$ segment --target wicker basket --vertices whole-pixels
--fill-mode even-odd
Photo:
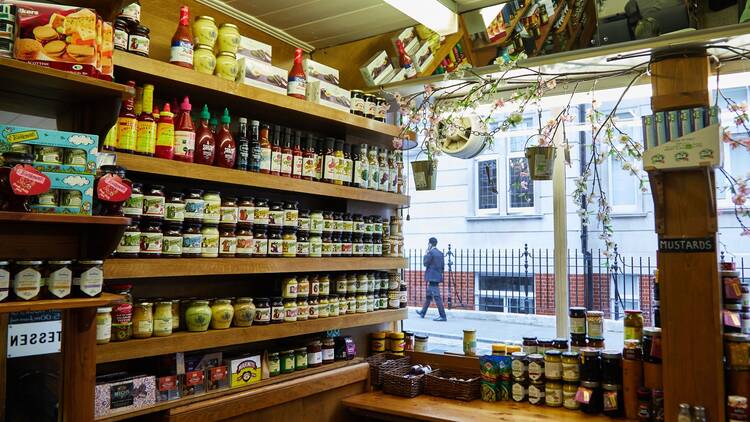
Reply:
[[[383,393],[412,398],[422,393],[424,382],[423,383],[424,375],[407,375],[411,368],[408,366],[402,366],[387,372],[383,376],[382,387]]]
[[[371,356],[366,359],[370,366],[371,381],[372,385],[379,386],[382,384],[382,378],[384,373],[402,366],[409,366],[411,357],[398,355],[391,353],[380,353],[375,355]]]
[[[464,372],[440,369],[442,370],[436,370],[426,375],[424,379],[424,393],[432,395],[452,399],[471,401],[480,398],[480,375]],[[463,379],[467,381],[458,380]]]

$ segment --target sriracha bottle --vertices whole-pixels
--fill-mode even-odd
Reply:
[[[180,106],[180,110],[175,125],[175,130],[174,159],[179,161],[190,162],[194,162],[195,136],[195,128],[190,115],[192,108],[187,95]]]
[[[220,121],[221,123],[216,138],[217,149],[216,162],[217,166],[228,168],[234,168],[236,159],[236,144],[229,128],[231,120],[228,109],[226,107]]]
[[[199,164],[212,165],[214,164],[216,147],[213,133],[212,132],[209,127],[210,114],[207,105],[204,105],[201,111],[200,116],[199,125],[196,131],[196,153],[194,158],[194,162]]]
[[[174,156],[174,131],[173,114],[169,103],[165,103],[160,115],[157,125],[157,138],[155,150],[155,156],[161,158],[171,160]]]

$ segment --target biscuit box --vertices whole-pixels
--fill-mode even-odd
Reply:
[[[280,94],[287,95],[288,71],[276,67],[266,63],[250,59],[242,58],[239,60],[245,62],[239,66],[244,66],[245,72],[244,83],[256,87]]]
[[[18,144],[31,145],[31,150],[26,152],[32,153],[34,157],[33,166],[39,170],[59,173],[96,174],[96,158],[98,142],[98,135],[23,127],[10,125],[0,125],[0,153],[20,149]]]
[[[92,215],[92,201],[94,190],[94,183],[95,179],[93,175],[59,173],[42,171],[51,181],[50,191],[37,196],[37,203],[31,205],[32,211],[40,213],[70,214],[81,215]]]
[[[310,59],[303,59],[303,68],[308,78],[313,78],[338,86],[339,84],[339,70],[317,62]]]
[[[266,63],[270,65],[272,62],[272,46],[244,36],[240,36],[240,44],[237,52],[237,56],[259,61]]]
[[[367,84],[371,86],[384,84],[389,82],[393,76],[394,72],[394,68],[388,55],[385,51],[380,51],[372,56],[366,63],[364,66],[360,67],[360,71]]]
[[[95,418],[104,417],[109,415],[114,411],[130,411],[140,409],[154,405],[156,402],[156,382],[154,376],[140,376],[132,377],[118,373],[111,377],[107,376],[101,377],[97,377],[97,384],[95,388]]]
[[[232,388],[234,388],[261,382],[261,358],[259,354],[254,356],[244,356],[226,360],[225,364],[230,370],[230,384]]]
[[[93,9],[70,6],[15,0],[6,0],[3,2],[16,5],[19,25],[19,33],[14,45],[14,55],[16,59],[43,66],[88,76],[99,76],[101,69],[101,45],[103,26],[103,21]]]
[[[306,100],[312,102],[349,113],[351,105],[350,92],[336,85],[331,84],[321,80],[313,79],[307,81],[306,94]]]

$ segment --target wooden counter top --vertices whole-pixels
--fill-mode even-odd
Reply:
[[[579,411],[574,411],[561,408],[553,408],[542,406],[536,406],[526,403],[517,403],[506,401],[492,403],[479,400],[468,402],[445,399],[423,394],[411,399],[385,394],[379,391],[348,397],[341,403],[355,413],[372,416],[377,415],[387,415],[406,420],[417,420],[441,422],[509,421],[518,422],[537,422],[541,421],[570,422],[609,422],[622,419],[614,419],[600,415],[596,416],[587,415]]]

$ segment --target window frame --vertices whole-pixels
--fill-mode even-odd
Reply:
[[[479,173],[481,163],[491,161],[495,161],[496,169],[496,188],[499,192],[500,180],[500,158],[497,154],[485,155],[473,158],[472,171],[474,182],[473,190],[474,204],[474,216],[488,216],[499,215],[501,203],[499,193],[497,194],[496,204],[496,208],[479,208],[480,182],[481,179]]]

